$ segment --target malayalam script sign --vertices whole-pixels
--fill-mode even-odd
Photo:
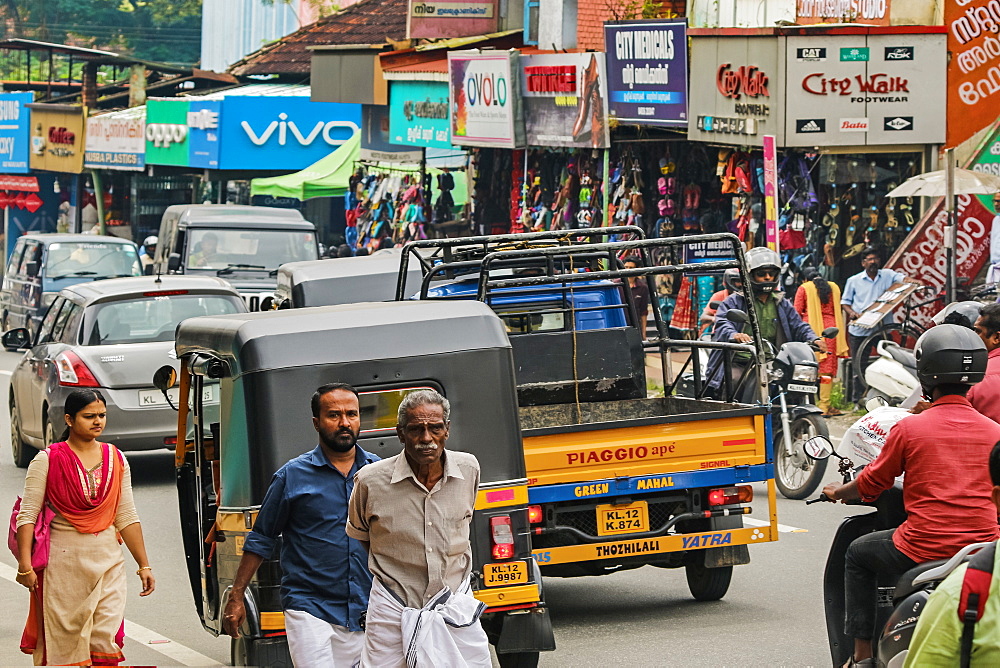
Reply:
[[[524,127],[521,113],[518,53],[514,51],[486,52],[467,51],[448,53],[452,144],[458,145],[511,148],[518,148],[524,145]]]
[[[947,146],[956,147],[996,120],[1000,89],[1000,2],[996,0],[944,0],[944,23],[947,29],[947,48],[951,56],[948,65],[948,109]]]
[[[796,23],[800,25],[807,25],[821,23],[838,23],[843,22],[886,26],[890,25],[890,0],[796,0]]]
[[[118,112],[93,116],[87,118],[84,165],[88,168],[141,171],[145,168],[145,106]]]
[[[620,122],[654,126],[687,127],[688,99],[686,19],[611,22],[605,24],[605,42],[607,50],[607,85],[609,93],[609,114]]]

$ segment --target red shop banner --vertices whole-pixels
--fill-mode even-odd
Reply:
[[[948,67],[948,113],[947,146],[956,147],[996,120],[1000,89],[1000,0],[944,0],[944,22],[947,29],[950,60]]]

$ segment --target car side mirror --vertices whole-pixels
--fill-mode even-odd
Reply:
[[[28,261],[25,266],[25,270],[28,277],[34,277],[38,275],[39,271],[39,261]]]
[[[726,318],[729,322],[737,324],[746,324],[750,321],[747,315],[744,311],[737,309],[729,309],[726,313]]]
[[[168,257],[167,267],[169,272],[174,272],[179,270],[181,266],[181,259],[180,254],[176,253],[170,253]]]
[[[153,374],[152,385],[162,392],[166,393],[168,389],[174,387],[177,381],[177,372],[171,365],[164,365]]]
[[[0,338],[0,342],[5,349],[12,350],[20,350],[30,348],[31,335],[27,328],[15,328],[4,333]]]
[[[259,310],[262,311],[268,311],[275,310],[275,301],[272,296],[268,296],[261,299]]]
[[[831,339],[837,337],[840,332],[839,328],[835,327],[830,327],[823,330],[821,334],[823,338]]]
[[[830,457],[834,451],[831,441],[822,436],[816,436],[806,440],[803,444],[803,450],[808,457],[815,460],[824,460]]]
[[[712,309],[716,310],[720,307],[722,302],[720,301],[710,301],[708,306]]]

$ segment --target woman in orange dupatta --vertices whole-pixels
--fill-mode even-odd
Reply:
[[[834,345],[828,344],[829,353],[819,353],[820,391],[818,405],[826,416],[842,415],[841,411],[833,407],[831,403],[832,380],[837,376],[838,358],[849,357],[849,350],[841,305],[841,292],[839,286],[822,278],[816,269],[809,267],[802,272],[804,280],[795,294],[794,307],[815,332],[820,332],[830,327],[837,327],[839,332],[835,339]]]
[[[76,390],[68,395],[65,407],[69,438],[40,452],[29,465],[17,525],[17,539],[20,554],[17,581],[31,591],[29,615],[21,641],[21,651],[32,654],[35,665],[117,665],[123,661],[124,613],[126,596],[125,565],[118,534],[138,563],[143,597],[154,591],[155,583],[146,553],[141,527],[133,502],[129,464],[115,447],[97,440],[106,425],[106,401],[96,390]],[[30,567],[34,525],[44,502],[56,512],[51,524],[50,554],[47,566],[37,573]]]

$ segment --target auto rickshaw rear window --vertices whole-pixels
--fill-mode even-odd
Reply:
[[[397,422],[397,415],[399,407],[403,399],[408,393],[419,390],[431,390],[440,391],[440,389],[429,385],[422,385],[374,391],[359,391],[361,427],[361,432],[368,432],[395,429]]]

